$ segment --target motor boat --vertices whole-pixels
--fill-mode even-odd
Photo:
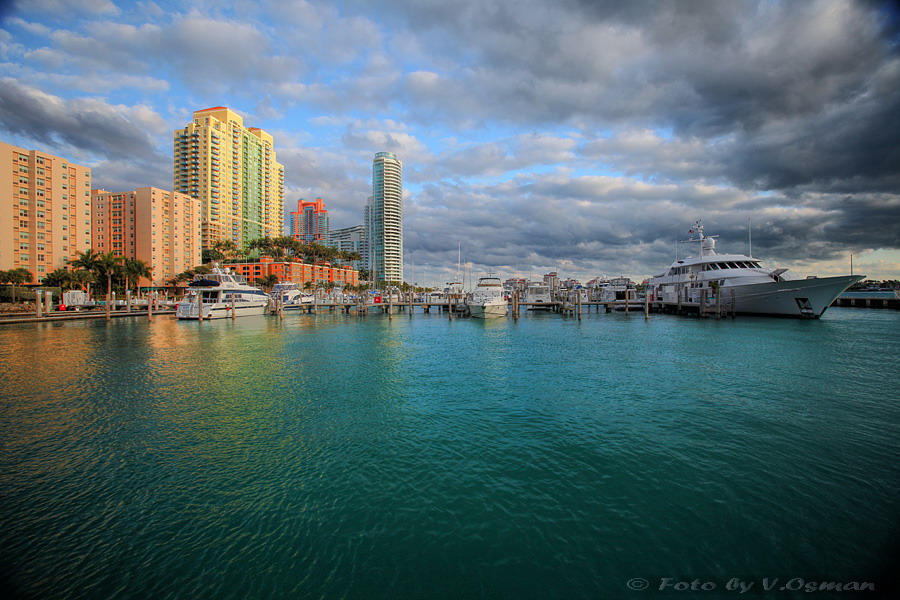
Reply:
[[[643,306],[644,302],[639,293],[635,284],[630,278],[624,277],[617,277],[609,280],[608,284],[603,286],[600,296],[600,301],[610,303],[611,307],[616,310],[626,310],[626,304],[628,309],[639,309]]]
[[[549,286],[542,283],[531,282],[526,285],[525,296],[523,302],[528,305],[526,310],[551,310],[553,304]]]
[[[485,276],[480,278],[476,287],[467,302],[470,316],[477,318],[505,317],[508,313],[508,306],[500,279],[494,276]]]
[[[280,301],[282,310],[298,310],[313,304],[314,300],[313,295],[302,291],[297,283],[279,283],[273,286],[270,296],[273,300]]]
[[[216,265],[210,274],[197,274],[190,283],[185,297],[176,304],[176,315],[178,319],[212,319],[265,314],[270,298],[261,289],[247,284],[244,277],[227,268],[221,269]]]

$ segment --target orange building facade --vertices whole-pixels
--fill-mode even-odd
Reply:
[[[348,267],[333,267],[328,263],[321,263],[313,265],[299,262],[280,261],[276,262],[273,258],[264,256],[258,262],[240,263],[230,263],[226,265],[245,277],[249,283],[253,284],[259,278],[275,275],[281,283],[294,283],[301,285],[307,282],[332,282],[339,286],[358,285],[358,271]]]
[[[32,282],[39,282],[54,269],[66,267],[68,260],[91,248],[91,169],[42,151],[26,149],[0,142],[0,251],[0,270],[23,268],[30,270],[34,278]]]

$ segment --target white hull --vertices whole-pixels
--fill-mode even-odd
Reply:
[[[539,303],[534,305],[526,307],[528,311],[551,311],[553,308],[553,306],[549,304],[544,305],[543,303]]]
[[[206,303],[202,305],[202,315],[204,320],[209,319],[232,318],[232,309],[230,304],[222,303]],[[268,306],[268,302],[235,302],[235,316],[240,317],[247,316],[264,315]],[[188,303],[186,302],[179,302],[176,306],[176,315],[178,319],[193,320],[199,319],[197,302]]]
[[[854,283],[862,279],[862,276],[839,276],[833,277],[793,280],[767,283],[727,286],[722,287],[722,302],[731,302],[731,290],[734,290],[734,312],[748,314],[819,318],[838,296]]]
[[[314,304],[311,300],[308,302],[294,302],[286,303],[282,305],[282,309],[285,311],[297,310],[313,308]]]
[[[502,303],[482,303],[477,304],[473,303],[469,305],[470,316],[476,318],[484,318],[505,317],[508,313],[508,306],[505,301]]]

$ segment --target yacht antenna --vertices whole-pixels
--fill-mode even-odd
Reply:
[[[749,251],[749,255],[751,259],[752,257],[752,220],[749,216],[748,219],[748,233]]]

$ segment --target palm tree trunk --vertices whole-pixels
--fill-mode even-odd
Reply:
[[[106,299],[106,320],[111,320],[111,309],[110,305],[111,293],[111,275],[108,275],[107,280],[108,278],[108,285]]]

